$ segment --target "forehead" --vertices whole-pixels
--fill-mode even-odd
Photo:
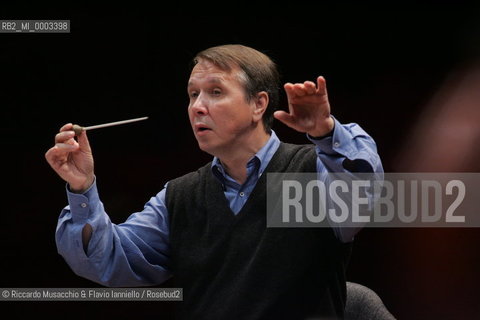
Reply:
[[[237,67],[231,67],[230,71],[221,68],[207,60],[202,60],[196,64],[192,70],[188,83],[189,87],[196,84],[201,83],[208,83],[217,84],[237,82],[238,83],[240,69]]]

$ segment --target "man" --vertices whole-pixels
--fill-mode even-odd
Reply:
[[[184,300],[179,306],[179,314],[185,319],[304,319],[317,316],[342,317],[345,301],[345,270],[349,244],[353,238],[352,229],[332,228],[266,228],[266,172],[314,172],[383,171],[374,141],[356,124],[342,125],[331,116],[324,77],[318,77],[317,83],[308,82],[284,85],[289,103],[289,112],[274,110],[278,103],[279,76],[274,63],[265,55],[251,48],[239,45],[224,45],[203,50],[195,58],[187,89],[190,101],[188,108],[189,119],[200,149],[214,156],[212,162],[194,172],[168,182],[165,188],[149,201],[142,212],[132,214],[125,223],[115,225],[110,222],[97,193],[91,149],[85,131],[75,140],[71,124],[65,124],[55,138],[55,146],[45,153],[47,160],[55,171],[69,184],[67,190],[69,205],[61,213],[57,228],[56,239],[59,252],[77,274],[107,286],[143,286],[160,284],[172,276],[176,286],[183,288]],[[281,143],[271,128],[273,116],[295,130],[306,133],[314,145],[300,146]]]

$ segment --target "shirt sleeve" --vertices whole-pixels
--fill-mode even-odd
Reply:
[[[58,251],[76,274],[103,285],[111,287],[130,286],[147,286],[159,284],[171,277],[169,251],[169,237],[168,214],[165,204],[165,188],[147,202],[141,212],[134,213],[123,223],[118,225],[111,222],[99,197],[96,182],[83,194],[77,194],[70,192],[67,185],[67,195],[69,204],[61,211],[56,230],[56,242]],[[91,225],[93,231],[87,250],[84,250],[82,242],[82,230],[86,223]]]
[[[352,123],[343,125],[338,120],[334,118],[335,126],[332,134],[326,137],[319,139],[312,138],[307,134],[308,139],[314,143],[316,147],[317,159],[317,170],[320,180],[324,181],[329,179],[328,173],[373,173],[383,177],[383,167],[379,156],[377,150],[376,144],[372,137],[368,134],[356,123]],[[338,239],[344,243],[353,241],[355,235],[360,231],[361,227],[345,227],[340,223],[333,223],[329,221]]]

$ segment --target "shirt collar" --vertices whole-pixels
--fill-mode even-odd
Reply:
[[[265,169],[280,145],[280,141],[279,139],[273,130],[271,130],[271,135],[269,139],[265,145],[248,161],[247,166],[254,165],[258,166],[258,176],[262,176],[261,175]],[[219,158],[214,157],[211,167],[215,175],[219,178],[221,178],[215,173],[219,173],[224,178],[226,174],[224,169]]]

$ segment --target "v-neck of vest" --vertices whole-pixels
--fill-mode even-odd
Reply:
[[[225,196],[222,184],[214,177],[213,173],[209,174],[210,179],[209,183],[213,189],[213,192],[221,194],[218,198],[222,200],[214,205],[221,212],[229,212],[228,216],[235,220],[242,219],[246,212],[250,211],[250,208],[255,201],[260,197],[265,198],[264,194],[266,193],[266,177],[269,172],[282,172],[290,161],[294,154],[290,154],[290,157],[287,159],[280,156],[290,146],[295,146],[281,142],[277,150],[274,154],[261,176],[258,180],[249,197],[237,214],[233,212]]]

